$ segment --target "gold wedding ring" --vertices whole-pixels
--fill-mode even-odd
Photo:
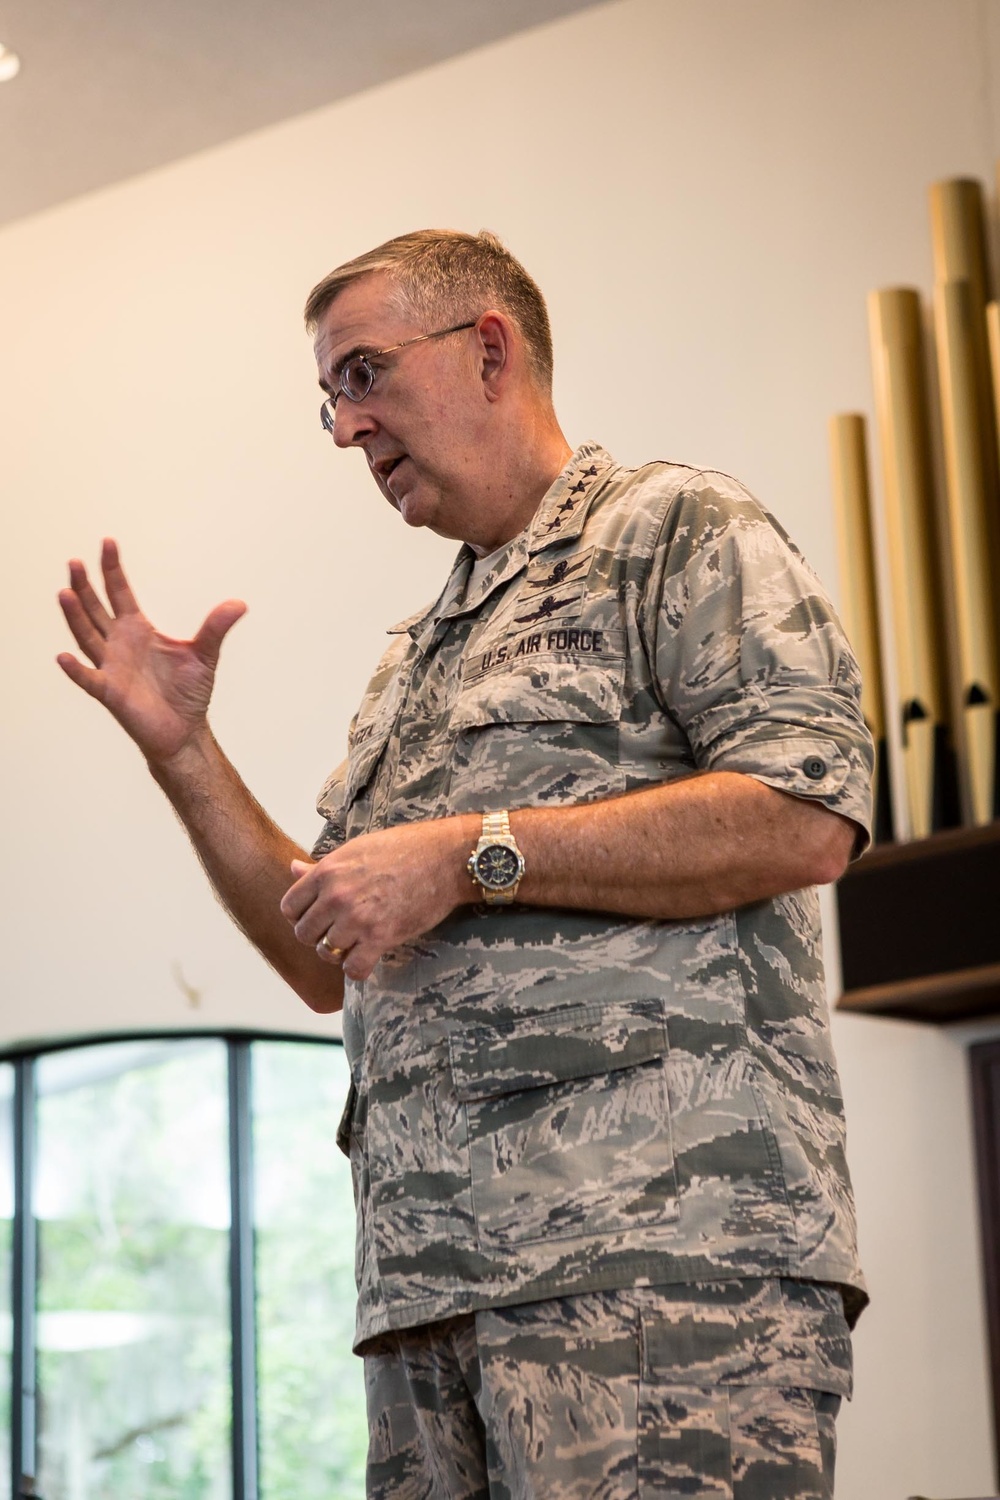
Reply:
[[[328,935],[324,934],[319,941],[317,946],[325,949],[331,957],[338,959],[343,957],[344,951],[342,948],[331,945],[328,940]]]

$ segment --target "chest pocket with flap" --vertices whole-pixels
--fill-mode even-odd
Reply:
[[[512,664],[506,663],[463,683],[450,719],[454,740],[449,804],[455,813],[501,807],[572,804],[614,795],[624,789],[625,777],[619,765],[618,744],[625,666],[624,659],[579,660],[557,655],[539,656]]]

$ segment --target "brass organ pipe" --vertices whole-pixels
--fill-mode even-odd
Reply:
[[[987,306],[986,315],[991,368],[995,425],[998,436],[997,458],[1000,465],[1000,303],[994,301]]]
[[[952,573],[948,612],[953,616],[953,715],[958,743],[963,820],[969,823],[989,822],[1000,810],[997,779],[998,667],[1000,660],[1000,471],[986,309],[991,290],[983,192],[978,181],[960,178],[934,183],[930,190],[930,214],[935,277],[935,323],[940,381],[949,545]]]
[[[935,320],[939,370],[955,624],[956,677],[960,696],[958,729],[963,817],[967,823],[982,824],[991,821],[995,813],[997,709],[1000,697],[996,587],[1000,572],[995,524],[991,524],[991,498],[984,457],[976,330],[983,316],[970,281],[962,279],[939,282],[935,290]]]
[[[949,720],[949,704],[943,648],[944,618],[940,581],[937,569],[938,543],[919,294],[911,288],[888,288],[871,292],[868,304],[874,389],[882,462],[905,769],[905,807],[912,836],[925,837],[935,826],[935,808],[944,768],[941,761]]]
[[[980,183],[974,179],[947,179],[932,184],[929,195],[934,273],[936,281],[965,280],[969,282],[974,305],[983,309],[989,300],[990,280],[986,240],[983,195]]]
[[[865,419],[858,413],[843,413],[832,416],[828,429],[844,625],[856,652],[862,676],[861,707],[877,748],[874,794],[876,840],[892,839],[892,822],[888,792],[885,700]]]
[[[881,736],[885,731],[881,651],[879,639],[876,582],[864,416],[855,413],[834,415],[829,422],[830,453],[837,526],[838,556],[845,628],[856,652],[862,673],[864,712],[870,728]]]

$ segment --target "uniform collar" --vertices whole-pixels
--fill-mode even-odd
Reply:
[[[613,465],[612,457],[598,444],[589,442],[577,448],[570,460],[543,498],[528,528],[528,553],[532,556],[551,545],[575,538],[581,533],[592,498],[601,480]]]
[[[417,642],[440,620],[476,611],[493,591],[525,568],[529,558],[551,546],[576,538],[582,531],[591,500],[601,481],[613,466],[613,459],[599,444],[588,442],[579,446],[544,496],[527,528],[512,539],[468,595],[466,589],[476,556],[467,545],[463,544],[441,595],[429,608],[424,608],[390,628],[388,634],[408,634]]]

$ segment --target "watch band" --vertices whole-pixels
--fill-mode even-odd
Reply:
[[[513,839],[507,810],[494,813],[483,813],[482,818],[482,840],[491,843],[498,842],[502,839]]]

